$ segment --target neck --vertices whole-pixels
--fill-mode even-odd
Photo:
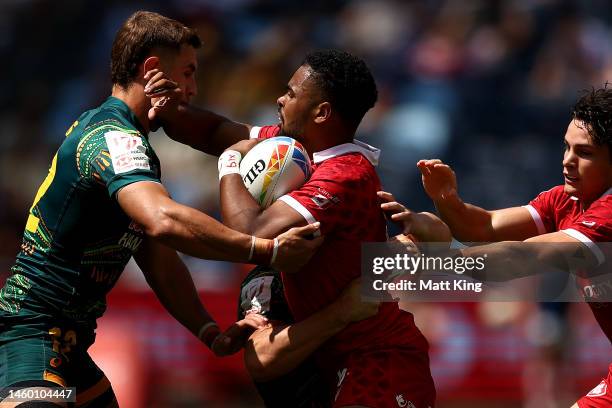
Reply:
[[[325,127],[320,129],[320,134],[309,139],[313,142],[311,148],[312,153],[322,151],[341,144],[352,142],[354,137],[354,131],[347,129],[347,128],[336,123],[330,123]]]
[[[610,187],[603,192],[597,196],[589,199],[583,198],[580,199],[580,203],[582,208],[582,211],[586,211],[593,203],[607,193],[610,188]]]
[[[133,83],[126,89],[116,85],[113,86],[112,92],[112,96],[117,98],[124,102],[135,115],[144,129],[146,133],[149,133],[150,125],[148,117],[148,111],[150,107],[150,102],[144,95],[144,90],[141,84]]]

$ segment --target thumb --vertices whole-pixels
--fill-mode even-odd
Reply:
[[[155,108],[156,107],[151,107],[148,111],[148,118],[151,122],[152,121],[156,118],[156,114],[157,112]]]
[[[301,237],[306,237],[315,233],[320,230],[320,222],[315,222],[315,223],[307,225],[302,227],[298,227],[294,228],[296,235],[300,236]]]

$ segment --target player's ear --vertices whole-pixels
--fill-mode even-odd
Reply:
[[[322,123],[330,119],[332,111],[331,103],[327,102],[323,102],[315,106],[315,117],[314,119],[315,123]]]
[[[153,69],[159,69],[160,65],[160,61],[159,57],[155,56],[151,56],[147,58],[146,58],[142,65],[142,70],[141,75],[144,76],[146,72],[147,72]]]

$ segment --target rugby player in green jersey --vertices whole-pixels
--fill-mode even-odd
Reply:
[[[145,94],[145,73],[160,68],[178,85],[176,97],[186,104],[196,92],[195,72],[197,67],[196,53],[201,41],[194,31],[178,22],[154,13],[137,12],[122,25],[114,41],[111,54],[112,94],[101,106],[84,113],[71,125],[30,208],[21,248],[6,284],[0,291],[0,406],[68,406],[57,401],[47,402],[1,401],[16,387],[45,391],[59,386],[76,387],[77,407],[117,406],[117,402],[109,382],[86,352],[95,339],[96,319],[105,312],[105,297],[116,282],[129,259],[133,256],[162,304],[180,322],[218,355],[227,355],[241,348],[249,330],[267,324],[263,317],[254,313],[236,323],[223,333],[201,304],[189,272],[175,251],[202,258],[273,265],[279,269],[296,268],[304,264],[321,241],[304,239],[313,234],[319,225],[293,229],[274,240],[259,239],[230,229],[199,211],[174,202],[161,183],[160,163],[146,136],[151,126],[147,115],[152,102]]]

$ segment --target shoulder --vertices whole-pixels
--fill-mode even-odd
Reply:
[[[569,205],[576,202],[576,198],[571,196],[565,192],[563,185],[558,185],[540,193],[530,202],[530,205],[541,210],[546,211],[560,210],[561,208],[565,208]]]
[[[250,131],[250,139],[265,139],[275,137],[280,135],[280,125],[276,125],[258,126],[253,126]]]
[[[559,185],[553,187],[538,194],[536,198],[539,199],[546,199],[558,201],[559,200],[565,200],[570,199],[569,195],[565,193],[563,185]]]
[[[376,180],[376,172],[374,166],[362,155],[358,153],[351,153],[327,159],[318,166],[313,173],[312,179],[324,179],[333,180],[340,183],[360,183]]]
[[[593,202],[589,208],[585,211],[584,215],[596,215],[602,218],[606,218],[610,220],[609,223],[612,224],[612,194],[606,194],[597,200]]]

